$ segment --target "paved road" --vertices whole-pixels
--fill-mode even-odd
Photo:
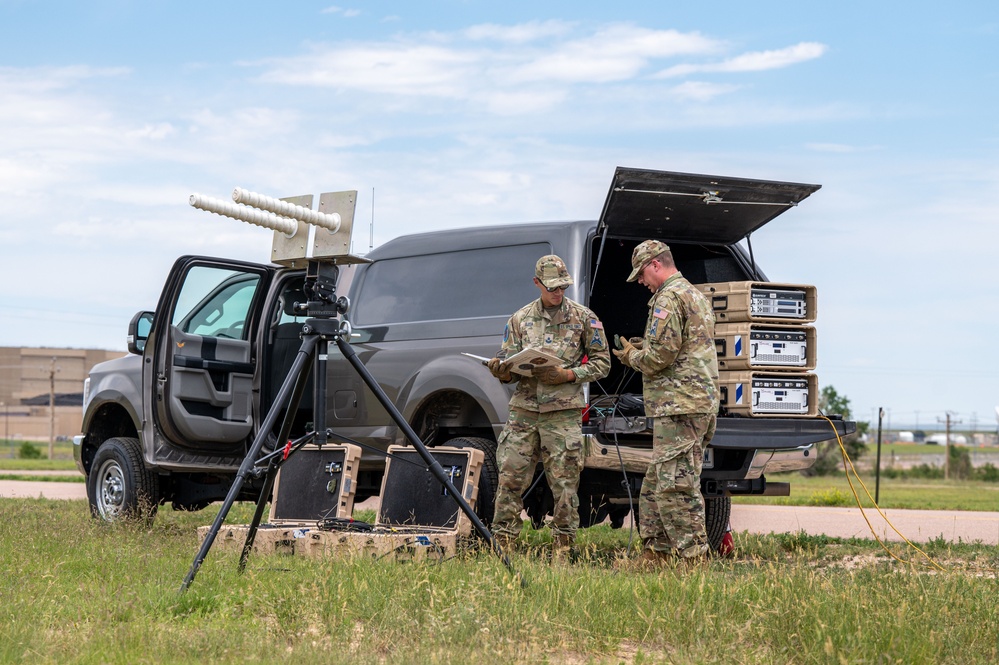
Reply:
[[[805,532],[809,534],[842,537],[873,538],[872,530],[883,540],[899,542],[904,540],[895,529],[912,542],[924,543],[941,537],[948,542],[980,542],[993,545],[999,544],[999,512],[943,511],[889,509],[881,510],[888,521],[874,509],[865,509],[864,514],[857,508],[757,505],[733,505],[731,523],[734,532],[747,531],[760,534]]]
[[[870,528],[858,508],[755,505],[733,505],[731,523],[735,533],[746,531],[756,534],[804,532],[813,535],[844,537],[872,538],[871,529],[883,540],[902,542],[902,537],[892,529],[876,510],[865,510]],[[912,542],[921,543],[940,538],[950,542],[979,542],[999,546],[999,512],[936,511],[889,509],[882,511],[897,530]],[[0,498],[21,498],[86,499],[85,483],[40,482],[32,481],[0,481]],[[368,501],[361,507],[371,507]],[[57,475],[49,472],[42,475]]]

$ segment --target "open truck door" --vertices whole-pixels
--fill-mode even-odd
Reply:
[[[184,448],[215,449],[220,453],[230,451],[253,433],[255,375],[259,362],[254,349],[257,325],[273,269],[264,265],[187,256],[177,260],[161,297],[153,327],[154,345],[145,352],[153,354],[152,362],[143,364],[155,374],[149,378],[155,401],[156,422],[164,436],[173,444]]]

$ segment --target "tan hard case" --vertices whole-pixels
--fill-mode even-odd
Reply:
[[[815,286],[764,282],[744,281],[740,282],[728,282],[706,283],[694,285],[707,296],[718,323],[732,323],[746,321],[791,324],[803,324],[815,322],[817,314],[817,294]],[[780,295],[789,292],[803,294],[804,309],[801,316],[791,315],[799,309],[794,307],[779,307]],[[760,311],[760,299],[754,304],[753,291],[762,292],[763,301],[779,301],[764,309],[788,309],[787,315],[779,315],[773,311]]]

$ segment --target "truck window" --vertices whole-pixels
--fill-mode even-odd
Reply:
[[[187,274],[171,322],[183,332],[197,335],[247,340],[248,328],[247,324],[253,299],[260,281],[260,275],[207,266],[193,266]]]
[[[353,320],[356,325],[365,326],[411,322],[501,316],[506,317],[539,295],[532,282],[536,262],[541,256],[552,253],[551,246],[545,242],[523,245],[485,248],[382,260],[376,262],[367,268],[355,303]]]

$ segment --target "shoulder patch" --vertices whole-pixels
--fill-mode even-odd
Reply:
[[[599,329],[597,330],[603,329],[603,327],[602,323],[598,320],[594,318],[590,320],[589,324],[592,329]]]
[[[670,311],[659,307],[656,307],[653,312],[653,317],[664,320],[668,318],[670,314]]]

